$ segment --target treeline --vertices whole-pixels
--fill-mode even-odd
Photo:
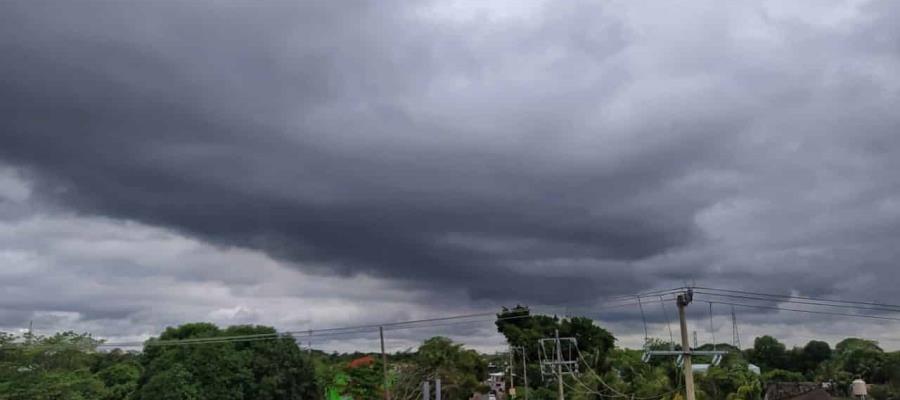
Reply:
[[[142,352],[115,350],[97,351],[101,342],[86,334],[67,332],[46,336],[0,334],[0,399],[57,400],[262,400],[377,399],[383,397],[385,381],[380,357],[362,353],[342,354],[301,350],[291,337],[276,336],[274,328],[261,326],[236,326],[223,329],[208,323],[192,323],[165,330],[159,337],[146,342]],[[446,338],[434,336],[416,349],[392,354],[387,382],[396,400],[413,399],[419,395],[419,385],[424,380],[439,376],[444,383],[443,392],[446,399],[466,399],[475,391],[487,392],[482,383],[488,372],[488,362],[482,355]],[[227,340],[237,336],[249,339]]]
[[[790,349],[770,335],[756,338],[752,348],[742,350],[727,344],[704,344],[696,350],[724,350],[729,352],[718,364],[695,376],[697,400],[762,400],[767,383],[780,382],[829,382],[833,396],[846,397],[851,381],[859,377],[873,385],[869,394],[874,400],[900,400],[900,352],[886,352],[873,341],[855,338],[844,339],[833,348],[826,342],[813,340],[803,346]],[[588,318],[559,318],[531,314],[526,307],[516,307],[498,315],[497,327],[511,345],[523,348],[529,360],[533,360],[527,367],[530,399],[551,400],[556,398],[556,382],[542,377],[540,365],[533,361],[542,359],[539,339],[553,337],[558,330],[560,336],[576,338],[579,349],[578,362],[579,373],[564,380],[568,399],[639,398],[679,399],[683,390],[682,371],[673,357],[654,357],[648,363],[642,360],[643,350],[614,347],[615,338],[607,331],[597,326]],[[681,350],[680,345],[654,339],[646,347],[653,350]],[[694,357],[697,364],[710,363],[709,357]],[[750,365],[759,366],[759,375]]]
[[[292,340],[263,340],[156,346],[150,340],[141,353],[118,350],[96,351],[100,342],[86,334],[66,332],[46,337],[18,337],[8,334],[0,335],[0,399],[59,399],[126,400],[212,399],[315,399],[318,395],[312,364]],[[208,339],[227,336],[271,334],[276,332],[273,328],[258,326],[239,326],[222,329],[208,323],[195,323],[167,329],[157,340]]]
[[[223,329],[209,323],[194,323],[166,329],[160,336],[146,342],[142,352],[98,351],[99,341],[86,334],[66,332],[50,336],[0,334],[0,399],[74,400],[85,399],[113,400],[302,399],[306,400],[377,399],[384,395],[385,379],[380,355],[362,353],[342,354],[303,350],[289,337],[277,336],[274,328],[259,326],[236,326]],[[583,400],[607,398],[656,398],[664,400],[680,400],[683,389],[682,371],[672,357],[658,357],[644,363],[641,350],[615,347],[616,337],[587,318],[562,318],[529,314],[528,309],[520,307],[502,312],[496,323],[498,331],[518,350],[513,365],[519,399],[527,391],[531,400],[556,399],[556,381],[541,370],[540,359],[546,359],[549,348],[541,348],[540,339],[559,336],[575,338],[579,347],[567,350],[563,357],[579,372],[564,379],[567,400]],[[886,352],[873,341],[854,338],[843,340],[832,349],[827,342],[815,341],[790,349],[769,335],[757,338],[752,348],[742,350],[720,343],[714,348],[730,351],[721,363],[695,376],[698,400],[761,400],[767,383],[791,381],[831,382],[837,396],[844,395],[852,380],[859,377],[874,385],[869,395],[876,400],[900,400],[900,352]],[[473,393],[486,393],[491,389],[484,384],[489,372],[507,372],[509,356],[480,354],[446,338],[434,336],[415,348],[389,355],[387,387],[395,400],[418,399],[421,381],[441,377],[443,399],[468,400]],[[673,344],[653,339],[647,347],[662,350],[679,349]],[[236,336],[266,340],[225,340]],[[760,367],[762,374],[755,373],[750,364]],[[709,362],[697,356],[696,363]],[[712,349],[708,343],[700,349]]]
[[[755,339],[753,347],[742,352],[749,361],[759,366],[764,372],[763,376],[768,380],[789,381],[833,382],[839,388],[847,388],[853,379],[860,378],[875,386],[873,396],[877,398],[900,399],[900,351],[886,352],[874,341],[857,338],[847,338],[836,344],[833,350],[827,342],[813,340],[803,346],[790,349],[776,339],[770,336],[763,336]]]

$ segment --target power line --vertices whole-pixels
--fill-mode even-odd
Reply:
[[[874,319],[896,321],[900,321],[900,318],[862,314],[856,314],[832,312],[826,311],[808,310],[788,308],[773,306],[769,306],[753,304],[728,302],[722,301],[709,301],[716,304],[730,305],[742,307],[766,309],[797,312],[815,314],[837,316]]]
[[[586,369],[593,374],[604,387],[614,393],[614,396],[604,395],[607,397],[626,397],[635,400],[649,400],[661,398],[667,396],[680,390],[680,381],[676,380],[676,388],[668,392],[652,396],[634,396],[633,394],[629,395],[617,390],[607,383],[588,363],[580,351],[580,349],[576,344],[575,348],[578,359],[584,364]],[[596,393],[602,396],[604,394]]]
[[[694,289],[707,290],[711,290],[719,292],[737,293],[740,294],[762,296],[790,299],[810,300],[811,301],[860,305],[890,308],[892,311],[896,311],[900,312],[900,305],[883,303],[858,301],[852,300],[840,300],[805,296],[789,295],[785,295],[759,292],[740,290],[705,287],[695,286]]]
[[[491,315],[498,315],[494,312],[486,312],[443,317],[414,320],[352,326],[332,328],[286,331],[278,333],[273,333],[216,337],[166,340],[150,340],[146,344],[156,345],[190,343],[213,341],[219,341],[233,339],[247,339],[252,338],[269,339],[282,336],[298,335],[304,337],[318,337],[349,334],[366,333],[379,327],[390,327],[394,329],[400,329],[408,325],[415,328],[415,324],[480,317]],[[101,347],[111,347],[119,345],[121,343],[103,343]]]
[[[742,295],[708,292],[700,290],[696,290],[695,293],[719,297],[764,301],[769,301],[783,303],[787,303],[808,305],[838,308],[858,310],[879,311],[891,312],[896,313],[900,311],[888,308],[878,307],[864,307],[856,305],[846,304],[831,304],[812,301],[785,299],[775,297],[771,297],[748,295]]]
[[[496,318],[464,321],[456,321],[440,323],[428,323],[431,322],[450,321],[454,319],[459,319],[498,314],[491,312],[407,321],[379,324],[363,325],[339,328],[334,328],[307,330],[287,331],[275,333],[218,337],[166,340],[153,340],[145,342],[105,343],[98,345],[98,347],[136,347],[144,345],[149,346],[183,345],[200,344],[209,344],[292,338],[292,335],[299,335],[293,339],[301,340],[312,337],[316,338],[340,336],[367,333],[373,333],[375,328],[380,326],[387,327],[383,330],[395,331],[406,329],[428,328],[453,325],[500,321],[534,317],[534,314],[522,315],[514,315]],[[625,303],[610,304],[593,309],[608,309],[636,305],[636,301]],[[661,302],[664,300],[656,300],[643,303],[648,304]]]
[[[385,327],[384,330],[397,331],[395,330],[426,328],[463,324],[501,321],[534,317],[534,315],[513,315],[488,319],[461,321],[451,321],[455,319],[461,319],[489,315],[496,315],[496,313],[480,313],[464,315],[389,323],[378,325],[363,325],[350,327],[309,330],[286,331],[275,333],[183,339],[163,340],[150,340],[146,342],[104,343],[97,347],[133,347],[141,345],[152,346],[202,344],[278,339],[282,338],[286,339],[290,338],[300,340],[312,337],[316,338],[351,335],[355,334],[372,333],[379,327]]]
[[[488,316],[496,316],[503,313],[489,312],[405,321],[332,328],[286,331],[278,333],[274,333],[220,337],[199,338],[166,340],[151,340],[144,344],[154,346],[167,345],[212,343],[238,340],[243,341],[250,339],[265,340],[293,335],[297,335],[301,338],[316,337],[326,337],[340,335],[368,333],[373,331],[379,327],[383,327],[387,330],[393,331],[405,329],[424,328],[462,324],[499,321],[533,317],[533,314],[521,315],[515,315],[479,320],[450,322],[439,324],[429,324],[427,323]],[[635,300],[623,303],[608,304],[598,307],[592,307],[592,309],[607,309],[628,306],[638,304]],[[133,347],[141,344],[136,342],[129,342],[125,343],[103,343],[98,347]],[[643,303],[656,303],[663,300],[655,300]],[[505,311],[509,313],[514,311]]]
[[[590,305],[597,304],[598,300],[602,304],[616,301],[631,300],[635,299],[637,297],[644,298],[675,293],[684,289],[684,287],[677,287],[679,288],[650,290],[639,292],[635,294],[628,294],[618,295],[602,298],[593,297],[576,300],[557,302],[552,305],[558,306],[576,304],[585,304]],[[544,305],[547,306],[552,306],[550,305]]]

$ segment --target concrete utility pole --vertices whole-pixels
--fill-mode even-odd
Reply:
[[[509,368],[508,366],[509,376],[510,388],[509,393],[511,394],[515,393],[514,378],[513,370],[514,364],[514,348],[511,346],[509,346]]]
[[[682,345],[683,363],[685,382],[685,400],[695,400],[694,383],[691,358],[692,352],[688,339],[688,332],[685,312],[685,308],[692,300],[693,291],[690,289],[685,294],[677,295],[677,303],[679,314],[681,339]]]
[[[391,395],[389,387],[389,383],[387,367],[387,358],[385,350],[384,340],[383,327],[379,326],[379,330],[381,350],[382,361],[383,367],[383,374],[384,396],[385,400],[391,400]]]
[[[563,377],[562,370],[562,361],[561,342],[560,342],[558,329],[555,330],[557,357],[557,367],[558,389],[558,400],[565,400],[564,395]],[[685,400],[695,400],[691,398]]]
[[[430,400],[430,384],[427,380],[422,383],[422,395],[423,400]]]
[[[528,400],[528,394],[529,390],[527,377],[527,373],[526,354],[525,355],[526,350],[524,346],[520,347],[522,351],[522,366],[523,370],[524,388],[524,394],[525,400]]]
[[[437,377],[436,379],[435,377],[435,400],[442,400],[441,387],[441,378]]]

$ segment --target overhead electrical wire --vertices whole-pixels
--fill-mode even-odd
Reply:
[[[824,303],[828,303],[851,304],[861,306],[873,306],[872,310],[877,310],[880,308],[885,308],[893,311],[900,312],[900,305],[874,302],[869,302],[854,300],[844,300],[805,296],[793,295],[787,295],[741,290],[714,288],[699,286],[691,287],[695,292],[700,291],[709,290],[717,292],[733,293],[746,295],[772,297],[773,298],[780,298],[788,300],[796,299],[814,301],[818,305],[826,305]]]
[[[672,390],[658,395],[648,396],[636,396],[623,393],[614,388],[605,381],[594,369],[590,367],[586,360],[580,351],[579,347],[576,344],[575,348],[578,359],[584,364],[586,369],[594,375],[603,386],[619,396],[613,396],[605,395],[608,397],[627,397],[633,400],[648,400],[659,399],[674,393],[680,390],[680,380],[677,380],[676,387]]]
[[[672,294],[684,290],[683,286],[678,288],[651,290],[639,292],[635,294],[631,294],[615,295],[601,298],[595,297],[558,302],[553,304],[562,308],[561,306],[575,304],[588,304],[586,305],[602,304],[617,301],[632,300],[638,297],[642,298],[653,297],[660,295]]]
[[[390,331],[473,323],[487,322],[530,317],[531,315],[513,316],[470,321],[455,321],[453,320],[490,316],[496,316],[503,313],[487,312],[405,321],[378,323],[344,327],[298,330],[258,334],[200,338],[176,339],[165,340],[153,339],[141,342],[114,342],[100,343],[95,346],[104,348],[200,344],[209,344],[229,342],[241,342],[257,340],[269,340],[283,338],[301,339],[353,335],[373,332],[379,328]],[[606,299],[598,306],[589,307],[593,309],[607,309],[628,306],[636,304],[633,300],[657,294],[672,292],[677,289],[665,289],[640,293],[636,295],[616,296]],[[453,321],[439,324],[431,324],[432,322]],[[21,346],[30,344],[17,343],[12,346]],[[615,303],[613,301],[630,300],[622,303]],[[509,310],[504,312],[513,312]]]
[[[716,304],[731,305],[741,307],[778,310],[785,311],[797,312],[815,314],[837,316],[859,318],[863,318],[883,320],[894,321],[900,321],[900,318],[865,314],[858,314],[811,310],[788,308],[783,307],[754,304],[719,301],[707,300]]]
[[[310,338],[317,338],[370,333],[375,333],[379,327],[389,331],[408,329],[424,328],[457,324],[488,322],[517,319],[530,317],[530,315],[515,315],[490,319],[472,320],[448,322],[453,319],[459,319],[490,315],[497,315],[494,313],[480,313],[447,317],[388,323],[380,325],[364,325],[340,328],[334,328],[287,331],[277,333],[265,334],[216,337],[166,340],[149,340],[143,344],[149,346],[221,343],[239,341],[268,340],[281,338],[299,340]],[[99,347],[124,347],[123,344],[134,345],[130,343],[104,343]]]
[[[363,325],[339,328],[286,331],[278,333],[249,335],[226,337],[197,338],[176,340],[158,340],[145,342],[151,346],[189,344],[201,344],[232,341],[237,340],[244,341],[251,339],[266,340],[281,337],[292,336],[296,339],[326,337],[340,335],[368,333],[375,332],[377,328],[382,328],[387,331],[435,327],[462,324],[501,321],[533,317],[535,315],[513,315],[488,319],[456,321],[449,322],[452,320],[470,318],[490,315],[497,316],[496,312],[481,313],[407,321],[378,324]],[[99,347],[111,347],[122,346],[126,344],[130,347],[138,345],[135,341],[128,343],[104,343]],[[613,304],[602,307],[595,307],[595,309],[606,309],[627,306],[637,304],[635,301],[629,303]],[[430,322],[443,322],[435,324]]]
[[[373,333],[379,328],[391,331],[499,321],[530,317],[536,314],[500,316],[504,313],[514,313],[514,309],[501,312],[485,312],[415,320],[378,323],[345,327],[299,330],[259,334],[216,337],[162,340],[154,339],[143,342],[100,343],[96,347],[129,347],[204,344],[279,339],[301,340],[311,338],[322,338]],[[675,293],[691,289],[697,295],[765,302],[774,302],[875,311],[900,312],[900,306],[882,303],[827,299],[799,296],[791,296],[739,290],[695,286],[642,292],[636,295],[614,296],[592,306],[574,307],[576,309],[603,310],[638,305],[641,309],[645,304],[661,303],[665,313],[665,302],[673,299]],[[896,318],[882,315],[862,314],[791,308],[735,301],[731,302],[714,299],[707,299],[711,303],[762,309],[768,309],[826,315],[894,321],[900,321],[900,317]],[[495,317],[488,319],[472,319],[487,316]],[[596,313],[584,313],[585,316],[596,316]],[[18,343],[12,346],[24,346],[30,344]],[[655,297],[652,301],[641,299]]]
[[[712,304],[718,304],[742,307],[845,317],[893,321],[900,321],[899,317],[783,307],[775,305],[749,303],[741,300],[782,303],[872,311],[900,312],[900,305],[881,303],[818,298],[805,296],[784,295],[738,290],[694,286],[647,292],[636,295],[611,297],[598,304],[579,308],[601,310],[637,305],[642,310],[644,304],[661,303],[666,315],[665,302],[673,300],[676,293],[691,290],[694,294],[709,297],[702,299],[710,304],[710,324],[712,324]],[[298,330],[260,334],[167,340],[152,339],[145,342],[100,343],[96,347],[126,347],[234,343],[276,339],[299,340],[373,333],[380,329],[391,331],[440,327],[455,325],[485,323],[534,317],[539,314],[514,315],[514,309],[501,312],[485,312],[415,320],[390,322],[333,328]],[[604,397],[615,398],[627,397],[636,400],[650,400],[662,398],[680,390],[680,380],[674,390],[659,395],[639,397],[623,393],[605,382],[599,374],[591,368],[576,345],[577,357],[585,366],[612,395],[598,392],[573,375],[575,381],[593,393]],[[1,347],[16,347],[33,346],[60,347],[66,344],[37,345],[24,343],[17,343]],[[731,301],[722,301],[717,298],[738,299]],[[650,297],[658,298],[650,301],[641,300]],[[673,335],[669,324],[670,341]],[[473,319],[488,316],[492,318]],[[571,387],[563,380],[564,385]]]
[[[499,315],[494,312],[481,313],[407,321],[336,328],[286,331],[275,333],[219,337],[199,338],[167,340],[151,340],[143,344],[151,346],[188,344],[201,344],[234,341],[263,340],[285,337],[292,337],[299,340],[310,338],[326,337],[340,335],[368,333],[376,332],[380,327],[387,331],[426,328],[464,324],[501,321],[534,317],[534,314],[516,315],[486,319],[451,321],[453,320],[492,315]],[[124,343],[102,343],[99,347],[136,346],[142,344],[137,342],[128,342]],[[614,304],[604,307],[597,307],[601,309],[612,308],[632,305],[637,303],[626,303],[622,304]]]
[[[800,300],[796,300],[785,298],[748,295],[743,295],[709,292],[696,289],[695,294],[701,294],[710,296],[723,297],[735,299],[753,300],[783,303],[799,304],[806,305],[857,310],[876,311],[881,311],[895,313],[900,313],[900,309],[893,309],[882,307],[866,307],[850,304],[837,304],[823,303],[812,301]]]

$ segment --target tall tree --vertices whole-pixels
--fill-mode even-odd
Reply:
[[[811,376],[818,368],[823,363],[832,358],[832,351],[828,343],[823,341],[811,340],[802,349],[799,363],[802,370],[807,376]]]
[[[787,359],[787,355],[786,346],[773,337],[768,335],[764,335],[756,338],[752,349],[748,351],[748,360],[757,365],[762,369],[786,369]]]
[[[223,342],[215,343],[197,343],[189,345],[163,345],[163,341],[277,333],[273,328],[258,326],[238,326],[222,330],[214,325],[205,323],[196,323],[168,329],[158,338],[147,342],[142,360],[143,370],[136,398],[148,400],[155,399],[164,394],[172,399],[236,399],[260,399],[265,400],[314,398],[318,392],[312,367],[307,358],[290,338],[280,338],[268,340]]]
[[[33,399],[37,400],[50,399],[103,399],[108,396],[108,392],[102,381],[92,373],[91,368],[96,348],[100,342],[94,339],[90,335],[71,332],[62,332],[49,337],[29,336],[25,338],[26,343],[22,343],[17,336],[5,334],[0,335],[0,345],[4,346],[0,354],[0,399]]]

